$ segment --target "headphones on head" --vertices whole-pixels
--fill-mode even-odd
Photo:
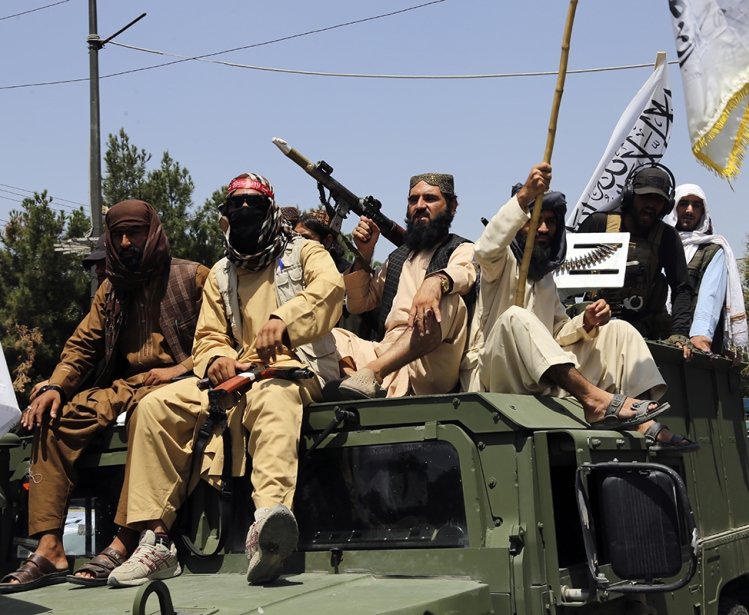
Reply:
[[[657,168],[662,169],[667,175],[669,180],[669,184],[666,191],[668,195],[666,206],[662,213],[661,218],[669,213],[674,208],[675,184],[675,177],[669,168],[662,164],[657,162],[651,162],[635,167],[631,170],[624,183],[621,193],[621,198],[622,210],[625,211],[632,207],[635,195],[634,188],[634,183],[639,173],[646,169]]]

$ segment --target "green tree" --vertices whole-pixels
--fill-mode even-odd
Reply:
[[[217,190],[197,211],[193,203],[194,183],[188,170],[172,158],[168,151],[164,151],[158,168],[148,170],[148,164],[152,158],[151,154],[133,144],[123,128],[116,135],[109,134],[107,150],[104,157],[105,165],[105,176],[103,182],[103,194],[105,202],[110,206],[126,199],[140,199],[148,202],[157,210],[170,243],[173,256],[197,261],[210,266],[223,255],[223,244],[217,222],[217,203],[223,201],[224,189]]]
[[[0,281],[0,334],[11,374],[21,386],[37,381],[49,375],[57,362],[62,345],[88,308],[89,300],[89,278],[81,266],[79,255],[60,251],[60,243],[75,237],[83,237],[90,231],[90,223],[81,208],[69,214],[51,209],[52,199],[44,191],[22,201],[20,211],[12,211],[8,222],[0,236],[0,270],[4,271]]]

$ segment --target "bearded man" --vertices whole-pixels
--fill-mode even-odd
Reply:
[[[642,337],[630,324],[622,320],[611,320],[611,311],[605,300],[600,299],[588,305],[583,313],[570,320],[561,303],[551,271],[565,258],[564,223],[567,201],[560,192],[546,192],[551,179],[551,165],[542,162],[532,168],[527,180],[490,220],[475,247],[475,256],[481,272],[479,299],[472,324],[471,339],[463,365],[462,384],[466,390],[573,397],[578,400],[591,427],[618,429],[636,429],[652,440],[655,450],[669,448],[684,451],[693,450],[698,446],[652,419],[670,406],[656,402],[665,392],[666,386]],[[523,246],[529,233],[530,209],[538,195],[544,195],[535,242],[537,246],[525,285],[524,307],[514,306]]]
[[[665,222],[674,226],[679,233],[685,253],[689,278],[694,294],[691,307],[692,322],[689,334],[691,341],[697,349],[709,353],[733,355],[745,353],[748,345],[747,322],[740,275],[731,247],[725,237],[714,233],[704,190],[696,184],[683,184],[675,187],[675,209],[664,218]]]
[[[255,383],[226,414],[232,441],[230,462],[233,477],[244,475],[247,451],[252,459],[254,521],[245,540],[249,562],[247,581],[253,584],[270,583],[281,574],[284,560],[296,546],[299,531],[291,508],[296,487],[298,452],[303,406],[321,399],[321,383],[338,373],[333,340],[328,334],[340,317],[344,291],[342,278],[322,244],[294,235],[275,203],[273,186],[263,176],[247,172],[229,182],[227,199],[220,209],[220,226],[224,233],[226,257],[214,265],[207,280],[193,348],[194,374],[207,378],[215,386],[254,366],[310,367],[319,377],[307,380],[265,379]],[[169,533],[180,507],[201,477],[217,488],[222,485],[224,458],[221,433],[212,433],[192,474],[194,441],[209,412],[208,392],[199,390],[196,377],[170,384],[142,400],[131,424],[125,483],[114,522],[142,533],[139,544],[132,556],[108,576],[109,586],[133,586],[178,575],[181,570]]]
[[[77,480],[76,462],[94,436],[114,423],[120,414],[130,413],[146,394],[192,370],[193,362],[190,354],[207,268],[194,262],[171,258],[169,244],[156,211],[145,201],[127,200],[112,206],[105,217],[106,279],[98,289],[89,312],[65,344],[58,364],[46,384],[38,389],[22,417],[22,426],[35,432],[29,476],[29,535],[39,539],[37,548],[16,571],[3,578],[0,592],[11,593],[64,581],[69,569],[61,537],[68,502]],[[102,584],[113,567],[125,560],[134,547],[137,536],[121,535],[113,543],[114,547],[97,556],[88,569],[69,579],[87,584]],[[102,368],[90,389],[80,389],[87,378],[102,363]]]
[[[407,209],[407,224],[405,244],[394,251],[373,275],[362,270],[359,261],[355,262],[350,273],[345,275],[347,308],[353,315],[380,307],[381,342],[363,340],[345,329],[333,329],[342,374],[349,375],[339,384],[338,395],[347,398],[358,398],[446,393],[454,389],[458,382],[459,368],[467,337],[468,306],[477,276],[473,260],[473,243],[449,232],[458,204],[452,174],[427,173],[411,177]],[[380,232],[373,220],[363,216],[353,232],[354,243],[366,261],[371,261]]]

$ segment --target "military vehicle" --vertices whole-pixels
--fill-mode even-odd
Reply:
[[[649,345],[669,386],[667,423],[702,446],[690,454],[655,453],[640,434],[587,428],[580,406],[568,400],[530,396],[477,393],[315,404],[305,412],[295,510],[300,526],[300,541],[279,582],[263,587],[247,586],[243,542],[251,517],[248,479],[236,481],[231,529],[220,523],[217,492],[205,484],[190,497],[181,526],[190,540],[207,552],[214,550],[220,531],[230,538],[216,556],[202,558],[183,553],[184,574],[131,589],[91,588],[62,584],[0,597],[1,613],[258,613],[519,614],[602,614],[734,615],[749,614],[749,463],[739,373],[727,360],[699,355],[686,364],[676,349],[655,342]],[[77,494],[95,520],[80,527],[97,528],[85,548],[90,556],[109,543],[126,445],[123,427],[117,427],[81,460],[81,482]],[[25,542],[25,501],[30,439],[7,435],[0,446],[0,486],[2,490],[0,569],[14,570]]]

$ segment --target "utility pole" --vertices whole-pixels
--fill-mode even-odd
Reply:
[[[102,219],[102,199],[101,186],[102,182],[101,163],[100,109],[98,52],[108,42],[146,16],[145,12],[106,39],[101,40],[97,32],[97,7],[96,0],[89,0],[89,34],[87,39],[89,50],[90,88],[90,191],[92,238],[97,239],[102,233],[103,228]]]

